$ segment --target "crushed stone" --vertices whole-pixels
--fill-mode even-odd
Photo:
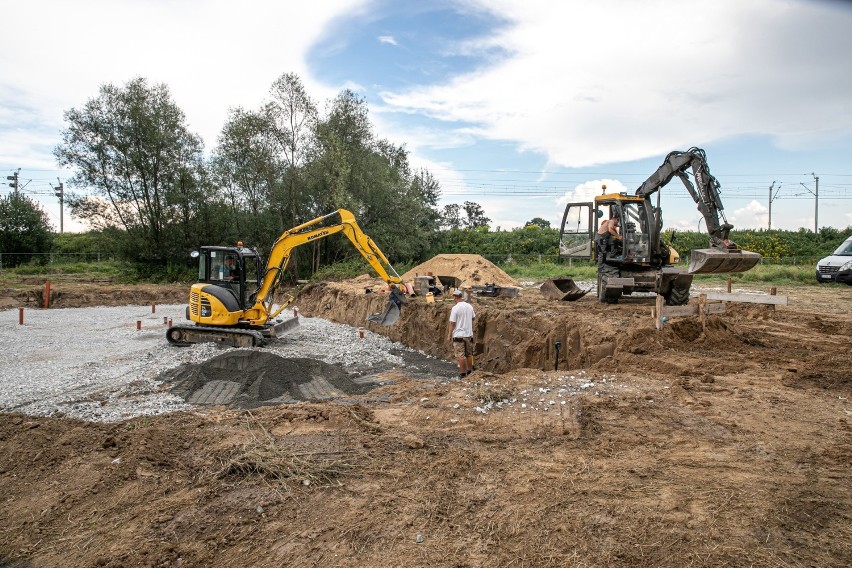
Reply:
[[[19,310],[0,310],[0,411],[110,422],[196,408],[171,391],[171,385],[163,381],[167,372],[181,366],[199,365],[229,350],[210,343],[179,348],[166,342],[164,318],[175,323],[184,322],[185,305],[157,305],[154,314],[150,306],[101,307],[25,310],[24,325],[19,325]],[[366,329],[362,340],[356,328],[321,319],[300,317],[300,326],[260,350],[287,359],[310,359],[338,366],[351,376],[365,376],[396,368],[410,369],[421,376],[451,377],[455,370],[451,363],[432,358]],[[281,317],[292,317],[292,312],[285,310]]]

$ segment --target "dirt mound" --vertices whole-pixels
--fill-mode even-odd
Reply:
[[[163,374],[158,378],[167,384],[173,384],[172,392],[192,404],[207,405],[224,405],[235,408],[253,408],[266,405],[294,403],[300,401],[338,398],[345,395],[364,394],[378,385],[368,379],[351,378],[341,367],[313,359],[299,358],[285,358],[262,351],[230,350],[200,364],[186,364]]]
[[[461,280],[464,286],[484,285],[489,283],[501,286],[518,286],[518,282],[498,267],[480,255],[472,254],[440,254],[401,275],[404,282],[412,281],[416,275],[425,276],[429,274],[436,276],[452,276]]]

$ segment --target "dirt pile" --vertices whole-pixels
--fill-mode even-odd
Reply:
[[[401,275],[404,282],[413,281],[416,275],[425,276],[430,274],[436,276],[451,276],[461,280],[463,286],[483,286],[487,284],[495,284],[499,286],[518,286],[518,282],[498,267],[480,255],[472,254],[440,254]]]
[[[163,373],[158,379],[165,383],[174,385],[171,391],[192,404],[205,405],[224,405],[229,407],[247,409],[267,405],[295,403],[299,401],[338,398],[354,394],[364,394],[379,384],[369,379],[351,377],[339,366],[312,359],[300,358],[285,358],[268,352],[248,350],[229,350],[200,364],[186,364]]]

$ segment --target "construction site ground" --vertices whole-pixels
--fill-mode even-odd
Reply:
[[[697,318],[672,318],[658,332],[651,314],[654,297],[629,297],[614,305],[599,304],[592,293],[573,303],[544,299],[532,283],[522,283],[515,298],[475,297],[477,368],[468,378],[407,376],[403,370],[390,370],[366,392],[354,391],[339,399],[305,400],[243,408],[210,406],[110,423],[0,413],[0,567],[176,566],[734,566],[839,567],[852,565],[852,287],[834,285],[779,288],[789,305],[730,304],[726,314],[709,316],[704,330]],[[451,359],[445,324],[453,302],[440,296],[434,304],[417,297],[404,305],[398,323],[386,329],[363,321],[385,303],[382,283],[365,276],[348,282],[310,284],[296,302],[302,314],[365,328],[440,359]],[[117,286],[89,283],[54,283],[54,307],[184,302],[187,286]],[[0,292],[0,310],[38,305],[40,284]],[[767,293],[767,287],[737,291]],[[723,279],[703,286],[724,287]]]

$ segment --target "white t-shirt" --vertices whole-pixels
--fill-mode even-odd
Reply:
[[[468,303],[462,301],[455,304],[452,309],[450,314],[449,321],[455,323],[452,335],[452,337],[473,337],[473,329],[472,324],[475,314],[473,307]]]

